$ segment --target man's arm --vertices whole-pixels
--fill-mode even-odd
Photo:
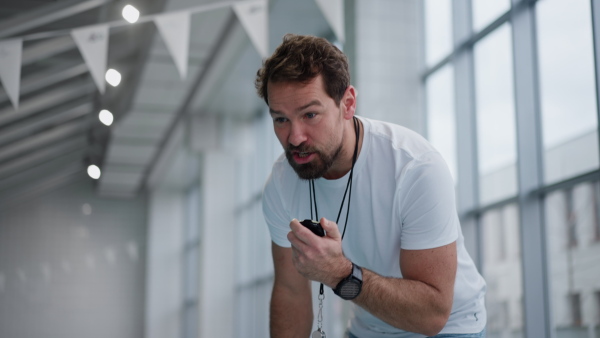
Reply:
[[[402,330],[424,334],[428,336],[436,335],[445,325],[451,312],[457,263],[456,244],[452,243],[438,248],[423,250],[402,250],[399,262],[403,278],[384,277],[363,268],[363,288],[361,294],[352,301],[389,324]],[[296,268],[301,274],[313,280],[319,281],[332,288],[336,287],[339,282],[351,273],[351,262],[342,254],[340,233],[335,223],[322,218],[321,223],[327,233],[323,238],[316,236],[296,221],[292,221],[288,237],[294,249],[293,261]]]
[[[456,254],[456,242],[437,248],[425,250],[402,250],[400,260],[401,270],[404,278],[395,278],[383,277],[367,269],[363,269],[363,288],[361,293],[354,302],[379,318],[391,325],[407,331],[433,336],[439,333],[445,325],[451,312],[457,261]]]
[[[310,281],[298,273],[292,263],[292,252],[291,248],[285,248],[272,243],[272,252],[274,264],[275,274],[274,282],[270,307],[270,334],[272,338],[283,337],[309,337],[312,326],[313,317]]]

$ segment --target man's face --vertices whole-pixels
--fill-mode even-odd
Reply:
[[[342,106],[338,107],[333,99],[325,92],[321,76],[318,76],[309,83],[285,82],[268,83],[268,96],[270,112],[273,119],[275,133],[285,151],[288,161],[301,179],[313,179],[325,176],[329,170],[340,156],[343,144],[343,115]]]

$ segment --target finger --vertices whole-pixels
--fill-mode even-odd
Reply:
[[[290,223],[290,228],[296,237],[297,238],[301,241],[309,245],[313,242],[315,237],[319,237],[314,234],[308,229],[300,223],[297,219],[293,219]]]
[[[340,239],[341,237],[338,227],[336,223],[332,221],[330,221],[323,217],[320,221],[321,226],[322,226],[326,233],[326,236],[333,239]]]
[[[298,237],[298,236],[294,231],[290,231],[287,236],[288,240],[291,244],[292,245],[292,249],[297,250],[301,253],[305,252],[308,246],[302,239]]]

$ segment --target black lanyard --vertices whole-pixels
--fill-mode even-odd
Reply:
[[[336,224],[338,224],[343,208],[346,196],[348,193],[348,203],[346,216],[343,233],[341,238],[343,239],[345,234],[348,221],[350,206],[352,186],[353,176],[353,171],[357,158],[358,152],[358,148],[360,132],[360,124],[357,118],[353,117],[354,126],[356,138],[355,145],[352,162],[352,166],[338,214],[336,220]],[[311,212],[311,218],[319,222],[317,206],[315,188],[314,181],[312,178],[309,182],[309,192]],[[320,295],[324,294],[322,282],[320,285]],[[316,218],[313,218],[313,206],[314,208]]]

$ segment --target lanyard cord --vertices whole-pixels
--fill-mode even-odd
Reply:
[[[360,124],[357,118],[353,117],[354,126],[356,139],[352,162],[352,166],[344,194],[336,220],[336,224],[340,223],[339,222],[340,216],[343,209],[344,204],[347,193],[348,195],[348,203],[346,216],[343,233],[341,237],[343,241],[347,226],[350,207],[351,196],[353,176],[353,171],[357,158],[358,152],[358,148],[360,132]],[[309,191],[311,219],[313,219],[313,206],[315,213],[316,218],[315,221],[319,222],[317,206],[315,188],[314,181],[312,178],[309,182]],[[319,294],[322,295],[324,294],[323,285],[321,282]]]
[[[353,119],[356,139],[352,162],[352,166],[343,197],[338,214],[336,219],[336,223],[338,223],[342,212],[346,196],[347,194],[349,200],[347,209],[346,218],[342,235],[342,240],[345,234],[348,220],[350,205],[352,187],[353,177],[353,172],[354,166],[356,162],[358,153],[358,144],[360,133],[360,125],[357,118],[355,116]],[[316,198],[314,179],[309,180],[309,191],[311,219],[319,221]],[[313,207],[314,209],[316,218],[313,218]]]

